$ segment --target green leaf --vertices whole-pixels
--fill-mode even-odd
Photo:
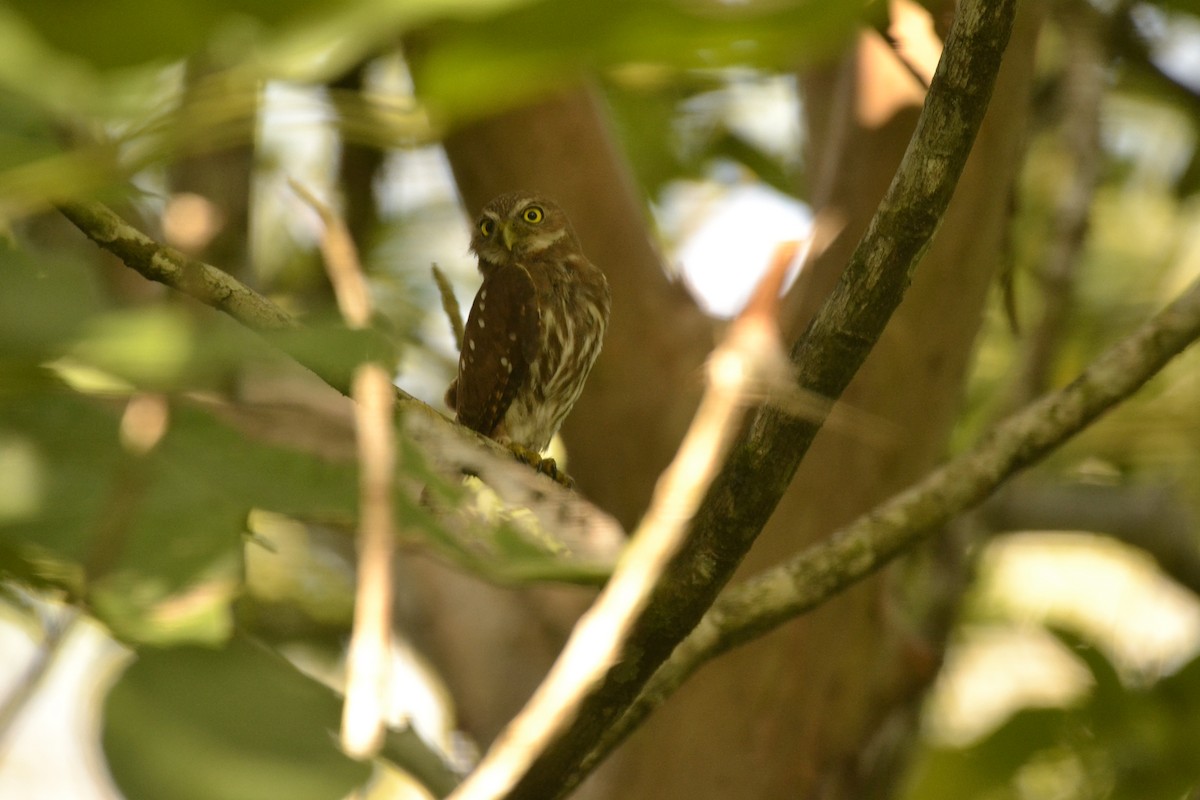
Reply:
[[[142,651],[109,692],[104,706],[103,747],[114,779],[128,800],[319,800],[343,797],[369,777],[370,766],[347,758],[334,744],[341,703],[333,692],[294,669],[280,657],[255,645],[236,639],[220,650],[192,647]]]
[[[100,68],[126,67],[156,60],[174,60],[200,50],[214,34],[239,27],[246,28],[277,24],[322,4],[314,0],[285,3],[256,0],[252,2],[235,2],[231,0],[176,0],[168,6],[146,0],[109,0],[103,3],[79,3],[66,0],[15,0],[11,4],[46,41],[62,51],[80,56]]]
[[[7,378],[4,368],[15,368],[18,364],[35,365],[64,351],[67,342],[77,336],[83,323],[103,307],[99,287],[92,272],[65,261],[61,257],[38,259],[24,252],[0,244],[0,377]],[[0,391],[13,388],[5,385]]]
[[[544,1],[517,6],[487,18],[447,20],[424,30],[412,59],[420,94],[440,118],[456,121],[474,118],[577,80],[586,71],[649,66],[658,72],[738,65],[788,68],[829,55],[846,41],[875,4],[826,0],[779,4],[680,3],[664,0],[589,0],[567,3]]]
[[[933,800],[984,797],[1009,785],[1019,769],[1037,755],[1055,746],[1070,713],[1061,709],[1025,709],[1016,713],[1005,723],[984,739],[966,748],[932,748],[923,755],[903,796],[923,800]]]

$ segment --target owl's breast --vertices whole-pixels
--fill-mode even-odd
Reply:
[[[509,439],[537,451],[544,450],[578,399],[593,365],[600,352],[607,323],[608,310],[604,299],[585,292],[554,292],[539,296],[539,346],[530,367],[527,381],[518,391],[505,416],[504,425]]]

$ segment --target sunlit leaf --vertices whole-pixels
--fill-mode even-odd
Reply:
[[[477,20],[446,20],[422,32],[413,56],[421,96],[441,118],[451,120],[474,118],[561,85],[577,82],[586,71],[645,64],[683,69],[744,65],[787,68],[826,57],[840,47],[860,24],[871,4],[822,0],[777,4],[676,3],[665,0],[584,0],[567,4],[544,1],[519,6],[490,18]]]

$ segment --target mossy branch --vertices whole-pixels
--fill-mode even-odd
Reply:
[[[618,523],[585,499],[518,463],[507,448],[447,418],[437,410],[394,386],[396,415],[404,419],[407,433],[420,442],[442,469],[463,471],[480,476],[510,505],[529,509],[549,534],[569,548],[588,552],[590,558],[584,581],[595,582],[599,562],[606,562],[616,540],[624,539]],[[220,310],[262,335],[330,386],[349,397],[351,370],[344,365],[313,357],[312,348],[291,346],[295,337],[280,334],[303,329],[303,325],[282,308],[217,267],[188,257],[147,237],[101,203],[73,200],[60,202],[59,209],[86,236],[146,278],[177,289],[204,304]]]
[[[222,311],[256,331],[271,332],[295,327],[297,323],[289,314],[265,297],[216,267],[188,257],[175,249],[160,244],[133,227],[104,205],[94,202],[72,200],[60,202],[58,208],[62,214],[94,242],[149,279],[167,285],[205,304]]]

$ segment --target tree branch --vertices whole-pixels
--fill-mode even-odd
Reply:
[[[723,594],[647,685],[638,700],[605,737],[587,763],[599,760],[679,687],[702,664],[728,650],[761,636],[784,622],[813,609],[937,531],[956,515],[980,502],[1016,472],[1035,463],[1118,403],[1125,400],[1200,336],[1200,278],[1184,294],[1095,361],[1069,386],[1047,395],[998,424],[976,447],[929,474],[926,478],[785,563],[752,578]]]
[[[467,471],[484,479],[507,503],[531,510],[541,525],[572,553],[579,549],[589,555],[588,566],[595,567],[597,552],[610,552],[609,542],[625,538],[617,522],[585,499],[516,462],[507,448],[457,423],[395,386],[397,415],[405,417],[405,433],[424,446],[427,455],[433,455],[438,469]],[[221,310],[251,329],[265,335],[302,329],[302,325],[283,309],[217,267],[191,259],[143,234],[100,203],[72,200],[59,203],[59,210],[94,243],[118,257],[124,264],[150,280],[168,285],[211,307]],[[331,370],[328,363],[312,358],[310,349],[288,347],[288,342],[269,337],[291,357],[341,394],[351,394],[346,371]]]
[[[910,146],[890,187],[832,296],[792,350],[801,388],[833,399],[839,396],[870,351],[901,298],[944,213],[982,120],[1014,19],[1015,0],[975,1],[961,4]],[[569,728],[546,748],[512,791],[497,796],[533,799],[560,797],[576,785],[596,762],[581,763],[607,729],[616,721],[679,641],[691,630],[733,572],[774,509],[823,420],[797,419],[764,407],[743,432],[692,521],[687,539],[668,567],[647,608],[639,615],[622,657],[591,690]]]
[[[297,323],[288,313],[252,289],[216,267],[190,258],[178,251],[160,244],[134,228],[101,203],[71,200],[58,203],[60,212],[94,242],[149,279],[167,285],[227,314],[251,328],[261,332],[276,331],[295,327]]]

